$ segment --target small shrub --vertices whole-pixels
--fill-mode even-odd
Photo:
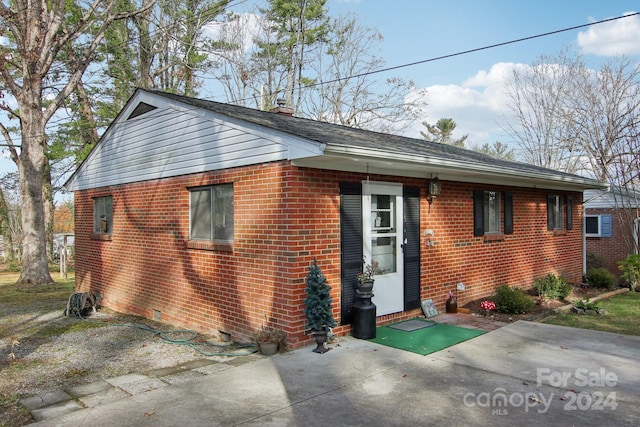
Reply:
[[[522,314],[531,310],[535,305],[535,301],[521,289],[517,288],[512,288],[507,285],[501,285],[496,288],[496,291],[495,303],[497,308],[497,311],[505,313],[518,314]]]
[[[573,300],[573,303],[575,307],[583,310],[592,310],[597,311],[601,310],[601,303],[599,302],[594,302],[590,301],[588,297],[585,297],[581,300]]]
[[[621,276],[628,284],[631,290],[638,290],[640,283],[640,254],[631,254],[624,260],[618,262],[618,266],[622,273]]]
[[[589,268],[586,275],[586,280],[588,284],[592,286],[597,288],[614,289],[617,283],[615,276],[605,268]]]
[[[549,274],[543,278],[539,278],[534,281],[534,289],[538,294],[542,298],[562,300],[568,296],[572,289],[570,284],[566,280],[561,277],[558,277],[552,274]]]

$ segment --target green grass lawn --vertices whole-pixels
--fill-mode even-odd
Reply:
[[[562,313],[554,315],[543,320],[543,323],[609,332],[631,335],[640,335],[640,292],[627,292],[607,299],[601,300],[602,306],[608,313],[601,315],[594,314],[590,315],[585,315],[570,313]]]

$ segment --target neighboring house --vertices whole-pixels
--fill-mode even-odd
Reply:
[[[593,266],[600,266],[600,264],[619,278],[620,272],[617,262],[623,260],[630,254],[638,253],[640,228],[640,193],[630,192],[620,188],[609,190],[585,190],[584,195],[585,227],[585,252],[587,268]]]
[[[458,293],[459,304],[490,294],[501,283],[530,288],[535,278],[554,273],[580,282],[582,274],[582,191],[605,186],[593,180],[526,164],[495,159],[475,152],[443,144],[356,129],[294,117],[283,106],[268,112],[148,90],[138,90],[65,186],[75,194],[76,288],[102,293],[103,304],[114,309],[174,323],[208,334],[226,333],[241,341],[265,323],[285,330],[292,348],[307,344],[303,304],[308,267],[316,258],[331,287],[338,334],[350,333],[357,275],[362,270],[362,259],[378,261],[385,274],[376,276],[374,291],[379,324],[421,315],[421,300],[432,299],[442,312],[447,292],[463,282],[467,290]]]

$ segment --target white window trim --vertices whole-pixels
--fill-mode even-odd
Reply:
[[[589,214],[585,215],[585,237],[602,237],[602,215],[598,214]],[[597,233],[588,233],[586,223],[588,218],[595,218],[593,217],[598,218],[598,229]]]

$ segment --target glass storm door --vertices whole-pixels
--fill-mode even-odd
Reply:
[[[381,272],[376,274],[373,292],[375,296],[372,301],[377,305],[377,316],[404,311],[404,287],[402,241],[403,237],[403,211],[402,184],[374,182],[364,181],[363,186],[363,251],[366,262],[377,262]]]

